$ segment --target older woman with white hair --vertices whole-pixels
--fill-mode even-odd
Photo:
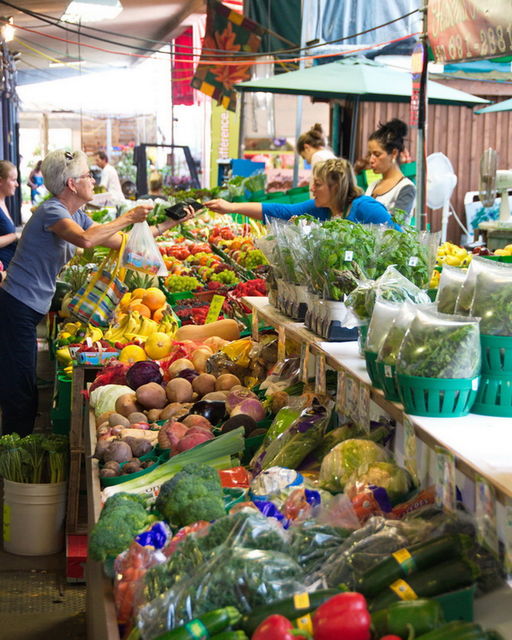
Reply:
[[[57,150],[48,154],[41,166],[46,188],[54,196],[40,204],[26,225],[9,267],[8,274],[0,289],[0,360],[4,371],[0,383],[0,406],[2,410],[2,434],[16,432],[23,436],[32,432],[37,411],[37,397],[36,374],[37,352],[36,327],[50,308],[59,271],[73,257],[77,247],[86,248],[102,245],[111,248],[119,248],[122,239],[119,232],[133,223],[144,221],[152,207],[151,202],[135,207],[111,222],[104,224],[94,223],[81,208],[92,199],[94,183],[85,153]],[[155,236],[178,223],[170,219],[153,229]]]

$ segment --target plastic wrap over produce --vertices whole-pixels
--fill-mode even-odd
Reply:
[[[276,521],[252,511],[242,519],[244,512],[240,512],[235,526],[223,543],[203,555],[203,562],[177,583],[143,607],[139,612],[137,623],[143,640],[150,640],[209,611],[228,606],[234,606],[243,614],[260,605],[291,596],[304,589],[304,572],[291,553],[288,535]],[[220,523],[224,518],[214,524]]]

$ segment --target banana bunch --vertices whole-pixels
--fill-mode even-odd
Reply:
[[[142,315],[137,311],[132,311],[125,314],[118,322],[115,326],[109,328],[104,335],[104,339],[114,343],[119,342],[124,343],[136,340],[143,342],[152,334],[159,330],[160,325],[156,322]]]
[[[157,330],[160,332],[165,333],[173,337],[180,325],[179,321],[176,315],[171,310],[164,312],[161,320]]]
[[[437,255],[437,264],[439,265],[446,264],[451,266],[464,267],[468,267],[473,255],[465,250],[465,249],[449,242],[445,242],[438,248]]]

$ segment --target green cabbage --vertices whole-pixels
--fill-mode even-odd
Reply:
[[[110,411],[115,411],[115,406],[117,398],[125,394],[134,394],[134,390],[125,385],[107,384],[96,388],[91,392],[89,402],[94,411],[96,419],[103,413]]]
[[[366,487],[370,485],[381,487],[385,489],[392,505],[396,504],[405,498],[412,487],[412,481],[410,475],[406,470],[391,462],[374,462],[361,465],[349,478],[345,486],[345,493],[351,497],[357,494]]]
[[[354,471],[359,468],[362,464],[368,464],[377,461],[386,461],[389,457],[385,449],[372,441],[363,439],[348,439],[335,446],[325,457],[322,461],[319,478],[319,482],[321,487],[333,492],[343,491],[345,484]]]

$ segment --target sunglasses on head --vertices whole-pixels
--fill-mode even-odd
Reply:
[[[65,159],[69,161],[73,160],[73,153],[69,152],[70,151],[65,151],[64,154]]]

